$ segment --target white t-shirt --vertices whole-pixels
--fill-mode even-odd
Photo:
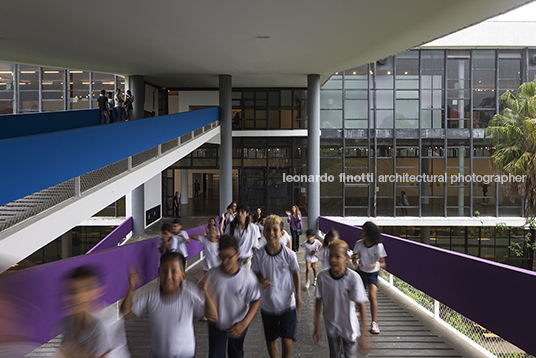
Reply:
[[[232,234],[237,240],[239,244],[240,257],[241,259],[248,258],[253,256],[253,248],[257,247],[258,243],[260,234],[256,225],[250,222],[242,231],[237,224],[235,228],[234,233],[231,233],[231,224],[228,225],[225,231],[225,234]]]
[[[105,323],[101,319],[98,314],[88,314],[86,323],[88,328],[80,332],[80,322],[71,315],[68,315],[63,321],[65,331],[62,340],[62,344],[69,343],[80,349],[81,356],[88,357],[92,356],[99,357],[112,350],[111,347]]]
[[[124,320],[122,316],[118,318],[114,315],[110,315],[109,311],[102,310],[96,314],[101,320],[103,322],[106,329],[106,332],[111,349],[106,356],[108,358],[130,358],[130,353],[128,349],[126,335],[124,327]]]
[[[318,249],[322,247],[322,243],[317,239],[313,239],[315,240],[311,243],[310,244],[307,240],[301,245],[306,249],[305,256],[306,261],[308,261],[312,263],[314,263],[318,261],[318,257],[316,255],[312,255],[310,254],[314,251],[318,251]]]
[[[265,278],[269,279],[273,286],[272,286],[262,292],[261,309],[270,314],[278,315],[292,309],[296,309],[296,304],[294,290],[295,288],[292,273],[300,268],[299,267],[296,256],[292,250],[285,246],[281,246],[281,250],[274,255],[269,254],[265,246],[263,249],[256,251],[252,261],[252,270]]]
[[[199,242],[203,245],[203,249],[205,257],[203,264],[203,271],[209,271],[211,268],[219,266],[221,263],[219,256],[219,242],[211,242],[207,237],[203,236],[199,236]]]
[[[233,275],[226,274],[221,270],[221,266],[212,268],[209,272],[208,277],[214,291],[218,317],[216,327],[221,330],[226,330],[232,327],[234,324],[243,320],[249,311],[250,303],[260,300],[261,296],[257,278],[252,271],[241,266],[238,271]]]
[[[360,254],[360,264],[363,265],[360,270],[367,273],[371,273],[378,272],[380,269],[379,259],[387,256],[385,249],[382,243],[378,243],[378,244],[371,247],[366,247],[364,238],[356,242],[354,249],[354,254]]]
[[[132,311],[138,317],[147,312],[150,318],[151,326],[152,343],[151,352],[156,357],[193,357],[195,354],[195,342],[193,322],[193,318],[201,319],[204,314],[204,295],[193,285],[189,285],[184,281],[178,295],[173,299],[169,301],[163,299],[159,287],[152,288],[139,294],[133,302]]]
[[[176,234],[176,237],[178,241],[178,248],[177,252],[181,253],[186,259],[188,255],[188,253],[186,245],[186,241],[180,236],[179,235],[183,235],[185,238],[190,239],[190,238],[187,231],[183,230],[181,230],[177,236]]]
[[[171,235],[170,240],[169,238],[168,244],[171,250],[171,252],[177,252],[177,251],[179,247],[179,242],[177,236],[173,235]],[[162,237],[161,238],[160,236],[158,248],[163,247],[163,252],[162,250],[161,256],[166,253],[168,252],[167,248],[164,244],[164,241]]]
[[[322,265],[322,270],[327,270],[330,268],[329,259],[330,251],[328,246],[323,245],[317,252],[316,255],[320,261]]]
[[[331,274],[331,270],[325,270],[320,272],[317,277],[317,284],[315,294],[316,298],[323,300],[323,314],[326,330],[327,337],[338,337],[355,342],[360,335],[360,327],[358,319],[356,315],[356,307],[355,303],[362,303],[368,301],[366,293],[361,277],[354,271],[346,269],[346,273],[341,278],[334,278]]]
[[[116,94],[114,97],[115,103],[115,107],[122,107],[123,102],[124,102],[123,98],[121,94]]]
[[[263,234],[264,228],[264,227],[260,222],[256,225],[258,226],[261,233],[262,234]]]

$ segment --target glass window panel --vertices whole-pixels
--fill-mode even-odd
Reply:
[[[345,89],[368,89],[368,82],[366,81],[351,81],[347,80],[346,82],[345,80]]]
[[[321,114],[320,118],[321,124],[321,128],[342,128],[342,110],[321,110]]]
[[[417,76],[415,80],[403,79],[402,78],[400,79],[397,78],[396,84],[396,88],[399,89],[419,89],[419,81]]]
[[[69,70],[70,90],[73,91],[84,91],[88,92],[89,90],[89,72],[84,71],[72,70],[70,72]]]
[[[279,96],[279,92],[271,91],[268,94],[268,105],[270,106],[274,106],[278,107],[280,104]]]
[[[19,68],[19,79],[20,91],[39,91],[39,67],[34,66],[20,65]]]
[[[396,91],[396,98],[399,99],[418,99],[419,97],[419,92],[417,91]]]
[[[328,216],[342,216],[343,209],[342,206],[343,200],[342,202],[342,197],[340,198],[322,198],[321,196],[320,201],[320,207],[321,215]]]
[[[345,91],[345,98],[348,99],[362,99],[366,100],[368,99],[368,95],[367,91],[360,91],[349,90]]]
[[[473,69],[495,69],[495,50],[474,50],[472,58],[473,58]]]
[[[32,91],[22,92],[21,90],[20,95],[20,109],[21,113],[24,112],[38,112],[39,110],[39,95],[38,91]]]
[[[292,104],[292,91],[290,90],[282,90],[281,93],[281,105],[284,106],[291,106]]]
[[[496,102],[495,95],[495,91],[490,90],[486,90],[478,89],[473,91],[473,104],[475,108],[495,108]]]
[[[256,110],[255,113],[255,119],[266,119],[266,110]]]
[[[362,78],[361,76],[367,76],[369,71],[368,67],[368,63],[367,65],[364,65],[354,68],[344,71],[346,78],[352,78],[352,76],[359,76]]]
[[[422,110],[421,113],[421,128],[442,128],[443,126],[443,117],[442,115],[443,111],[441,110]]]
[[[488,124],[491,119],[495,114],[495,110],[474,110],[473,113],[473,127],[476,128],[487,128]]]
[[[369,125],[368,120],[345,120],[345,122],[344,124],[346,129],[362,129],[369,128]]]
[[[507,58],[516,59],[522,59],[521,50],[500,50],[499,53],[499,59]]]
[[[419,118],[419,100],[396,100],[396,119],[403,118]]]
[[[521,80],[517,79],[511,80],[503,80],[499,79],[499,87],[502,89],[513,89],[515,92],[521,84]]]
[[[383,75],[379,74],[376,78],[376,88],[381,89],[393,89],[393,78],[392,71],[383,71],[387,73],[387,75]],[[380,73],[379,70],[378,73]]]
[[[321,109],[328,109],[335,108],[337,109],[342,108],[342,91],[333,91],[329,90],[331,91],[321,91],[320,96],[320,105]]]
[[[521,61],[519,60],[503,60],[503,59],[499,61],[499,78],[502,79],[518,79],[522,76],[520,75],[521,69]]]
[[[42,77],[43,81],[58,81],[63,82],[64,80],[64,70],[59,69],[47,68],[43,68],[43,72]]]
[[[393,128],[393,110],[377,110],[376,117],[377,115],[377,128]]]
[[[43,99],[44,101],[49,100],[62,100],[63,102],[63,92],[43,92]]]
[[[345,206],[368,206],[369,198],[368,189],[368,185],[359,186],[355,185],[347,185],[345,188]]]
[[[255,93],[255,97],[256,99],[260,99],[265,100],[267,97],[267,93],[264,91],[256,91]]]
[[[474,83],[473,87],[476,88],[495,88],[495,71],[493,70],[474,70],[473,73],[473,83]]]
[[[333,77],[325,83],[322,87],[322,89],[342,89],[342,79],[339,78],[335,79]]]
[[[469,79],[470,72],[469,71],[469,60],[461,59],[452,60],[448,59],[447,62],[447,79]]]
[[[345,118],[368,119],[368,101],[364,100],[345,100]]]
[[[89,108],[89,96],[87,91],[72,91],[71,94],[70,100],[70,104],[69,108],[72,109],[84,109]]]
[[[246,99],[254,99],[255,97],[255,92],[251,91],[244,91],[242,94],[243,98]]]
[[[442,108],[443,98],[442,96],[443,92],[439,90],[422,90],[421,93],[421,104],[422,108]]]
[[[13,101],[0,101],[0,114],[12,114],[13,112]]]
[[[419,128],[419,121],[417,120],[396,120],[396,127],[399,128]]]
[[[0,90],[0,100],[12,100],[13,98],[13,91],[4,91]]]
[[[256,100],[255,103],[255,105],[257,108],[262,107],[266,107],[267,103],[267,101],[265,100]]]
[[[393,108],[393,91],[391,90],[377,90],[376,93],[376,104],[377,108],[382,109],[389,109]]]
[[[272,110],[267,114],[269,115],[268,120],[268,125],[269,129],[278,129],[281,127],[279,121],[279,111],[275,110],[276,111]],[[265,124],[264,127],[266,126]]]

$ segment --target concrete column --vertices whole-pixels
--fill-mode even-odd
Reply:
[[[430,227],[428,226],[423,226],[425,227],[421,227],[421,242],[426,244],[430,244]]]
[[[66,259],[67,258],[72,257],[73,242],[72,239],[72,232],[70,229],[69,231],[61,236],[62,244],[62,259]]]
[[[310,74],[308,77],[308,99],[307,103],[308,115],[308,175],[312,175],[316,177],[320,174],[320,77],[316,74]],[[308,183],[308,200],[307,204],[309,228],[318,230],[318,219],[320,215],[320,182],[315,180]]]
[[[140,119],[144,118],[144,112],[145,90],[145,86],[144,77],[140,75],[133,75],[128,77],[129,87],[131,92],[134,97],[133,108],[133,113],[134,119]]]
[[[145,214],[144,191],[144,184],[143,184],[133,190],[132,191],[132,205],[133,229],[133,236],[140,236],[144,234],[145,230]]]
[[[232,75],[219,75],[219,110],[220,132],[221,139],[220,152],[220,201],[219,205],[221,213],[225,212],[226,208],[232,201]]]
[[[180,170],[181,174],[181,190],[180,192],[181,204],[188,204],[188,170],[186,169],[182,169]]]

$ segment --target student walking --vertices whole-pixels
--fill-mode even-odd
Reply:
[[[282,358],[292,357],[292,348],[297,322],[297,312],[302,306],[299,268],[296,256],[289,248],[280,244],[280,238],[282,234],[280,226],[281,218],[276,215],[269,215],[265,221],[264,235],[267,242],[263,249],[256,251],[252,263],[252,269],[257,276],[259,282],[263,287],[261,303],[261,313],[268,352],[271,358],[279,358],[277,340],[281,336]]]
[[[316,286],[317,274],[316,263],[317,265],[318,258],[316,255],[318,251],[322,246],[322,243],[316,239],[316,234],[314,230],[308,229],[306,233],[307,239],[301,246],[305,248],[306,271],[305,275],[306,281],[305,287],[308,288],[310,287],[309,274],[312,267],[314,277],[313,286]]]
[[[212,268],[208,274],[207,283],[217,308],[217,321],[209,326],[209,358],[226,358],[226,352],[229,358],[242,358],[244,354],[243,344],[248,327],[260,304],[261,295],[255,275],[249,270],[244,269],[239,262],[239,247],[238,242],[232,235],[223,235],[219,241],[219,258],[222,264]]]
[[[257,226],[250,222],[249,211],[246,205],[240,205],[237,210],[236,218],[226,227],[225,234],[234,236],[239,243],[240,250],[240,258],[243,265],[249,269],[251,266],[251,261],[254,249],[257,247],[259,240],[260,232]]]
[[[314,339],[317,343],[321,340],[320,319],[320,314],[322,310],[331,358],[339,358],[343,356],[347,358],[357,358],[357,349],[367,353],[369,347],[368,336],[366,329],[367,324],[365,303],[367,300],[365,288],[359,275],[353,271],[346,268],[349,258],[347,254],[348,248],[347,243],[341,240],[333,240],[329,246],[330,256],[330,269],[321,271],[318,277],[318,283],[315,294],[316,298]],[[361,326],[356,315],[356,308],[360,311]]]
[[[369,221],[363,225],[361,233],[361,239],[356,242],[354,249],[354,254],[352,261],[362,279],[364,286],[368,289],[372,321],[370,331],[374,334],[379,334],[380,330],[377,321],[377,300],[376,298],[378,286],[378,275],[380,268],[386,268],[385,258],[387,255],[384,247],[381,242],[381,234],[379,228],[373,223]]]
[[[292,249],[294,252],[298,252],[300,243],[299,242],[299,238],[302,233],[302,217],[299,209],[295,204],[290,211],[286,211],[288,218],[288,223],[290,224],[290,228],[292,237]]]
[[[217,318],[216,309],[210,295],[205,296],[195,285],[191,285],[184,281],[186,276],[184,257],[178,253],[167,253],[161,257],[159,272],[160,287],[156,287],[140,292],[133,300],[133,292],[140,282],[137,273],[132,273],[129,277],[129,287],[120,309],[126,319],[148,313],[151,325],[151,357],[195,357],[195,340],[193,322],[193,318],[201,319],[204,315],[209,321],[215,322]]]

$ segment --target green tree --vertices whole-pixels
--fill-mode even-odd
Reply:
[[[525,207],[525,212],[530,231],[527,236],[528,243],[534,250],[535,246],[535,239],[534,220],[529,219],[536,204],[536,79],[532,82],[521,84],[515,96],[509,90],[500,97],[500,104],[503,109],[500,114],[496,114],[490,121],[485,131],[485,137],[490,139],[494,147],[494,151],[490,158],[491,166],[501,174],[524,175],[524,182],[508,182],[507,196],[511,201],[519,197],[523,199]],[[536,270],[536,260],[533,260],[533,270]]]

